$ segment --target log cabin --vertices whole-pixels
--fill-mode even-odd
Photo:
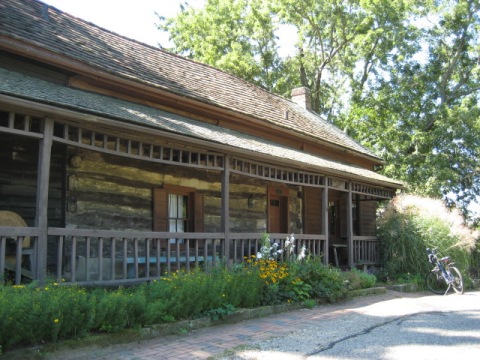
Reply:
[[[116,34],[36,0],[1,0],[0,5],[0,256],[1,281],[17,283],[31,279],[42,281],[51,278],[68,283],[93,284],[118,284],[147,281],[169,271],[224,263],[228,265],[239,263],[258,252],[260,235],[266,233],[282,247],[286,238],[293,234],[298,249],[304,246],[310,256],[322,257],[323,261],[341,267],[375,264],[378,260],[378,241],[375,235],[376,210],[378,203],[392,198],[403,183],[380,174],[382,159],[311,110],[309,89],[305,88],[292,89],[292,99],[281,97],[220,70]]]

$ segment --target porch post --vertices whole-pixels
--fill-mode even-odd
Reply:
[[[329,225],[328,216],[328,179],[329,178],[325,177],[325,185],[323,189],[322,190],[322,220],[321,218],[322,223],[322,227],[325,237],[325,246],[324,261],[325,265],[328,265],[329,261],[329,255],[328,257],[329,249],[329,230],[328,223]]]
[[[229,265],[230,243],[230,239],[229,234],[230,230],[229,223],[229,205],[230,169],[230,156],[225,154],[224,162],[224,169],[222,175],[221,202],[221,229],[224,234],[225,238],[224,256],[227,261],[227,265]]]
[[[39,153],[37,177],[36,209],[35,226],[38,227],[39,233],[37,241],[35,245],[36,253],[36,269],[33,269],[35,278],[41,283],[45,281],[47,269],[48,222],[48,204],[49,182],[50,172],[51,152],[54,123],[53,119],[45,118],[43,122],[43,137],[39,143]]]
[[[352,202],[352,188],[350,180],[348,183],[347,204],[347,233],[348,255],[348,263],[351,268],[354,266],[353,235],[353,216],[352,211],[353,207]]]

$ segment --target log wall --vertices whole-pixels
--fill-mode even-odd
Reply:
[[[68,147],[67,154],[66,226],[70,227],[91,229],[152,231],[152,189],[167,184],[194,188],[204,195],[204,228],[206,232],[221,232],[221,172],[211,171],[139,161],[77,148]],[[266,218],[266,191],[267,185],[264,181],[234,174],[230,180],[230,232],[263,232],[267,229]],[[299,232],[302,226],[301,213],[301,200],[297,197],[298,187],[292,186],[289,208],[290,232]],[[251,196],[251,208],[247,203]]]

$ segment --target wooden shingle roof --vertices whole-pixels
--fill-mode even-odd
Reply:
[[[0,0],[0,38],[12,39],[47,51],[52,54],[64,57],[110,74],[146,85],[150,87],[164,90],[254,118],[303,136],[341,148],[376,161],[381,160],[376,154],[362,146],[333,125],[314,113],[302,108],[291,101],[217,69],[119,35],[63,12],[57,9],[35,0]]]
[[[286,162],[293,163],[301,168],[319,171],[347,178],[354,178],[363,181],[396,188],[402,188],[403,184],[380,174],[363,168],[325,159],[260,138],[237,131],[228,129],[147,106],[90,92],[67,87],[23,74],[0,68],[0,96],[5,95],[25,100],[92,115],[92,121],[99,121],[103,118],[114,119],[119,121],[132,123],[166,132],[197,139],[221,146],[228,144],[229,148],[237,151],[254,153],[273,159],[277,162]]]

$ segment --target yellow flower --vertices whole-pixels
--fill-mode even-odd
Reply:
[[[59,321],[59,319],[57,318],[53,320],[54,323],[58,323]]]

